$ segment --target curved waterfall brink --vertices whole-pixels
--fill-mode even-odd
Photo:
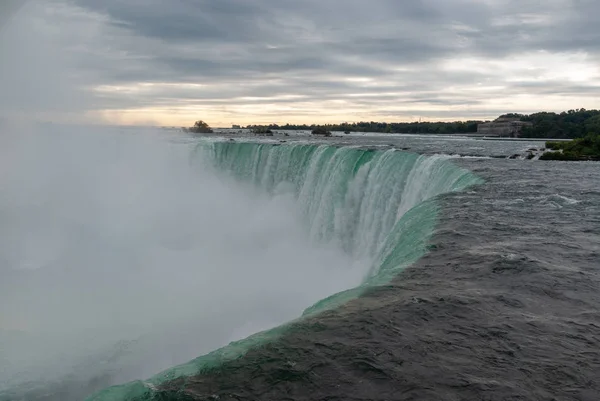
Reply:
[[[361,261],[368,267],[361,285],[326,298],[307,308],[303,316],[312,315],[338,306],[361,295],[366,288],[388,283],[402,270],[423,256],[435,227],[439,210],[436,200],[438,195],[461,190],[482,181],[472,173],[451,163],[446,156],[426,156],[394,150],[380,151],[356,148],[309,144],[247,143],[203,140],[196,146],[194,160],[207,161],[218,173],[232,175],[243,183],[250,184],[274,196],[285,194],[292,196],[306,225],[305,230],[315,246],[324,244],[338,246],[354,259]],[[241,356],[251,348],[272,340],[285,332],[289,325],[284,325],[249,337],[187,363],[168,370],[150,379],[110,388],[89,399],[94,401],[135,400],[151,400],[157,385],[180,377],[192,376],[217,367],[224,362]]]

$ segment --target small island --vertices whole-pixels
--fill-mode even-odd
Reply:
[[[540,158],[540,160],[553,160],[576,161],[600,161],[600,134],[589,134],[583,138],[579,138],[566,142],[560,142],[550,141],[546,143],[546,148],[550,150],[550,151],[544,153]]]
[[[252,132],[254,135],[263,136],[273,136],[274,134],[272,130],[268,127],[264,126],[255,126],[252,128]]]
[[[315,135],[327,137],[331,137],[332,135],[332,133],[325,128],[323,127],[315,127],[311,132],[312,135]]]

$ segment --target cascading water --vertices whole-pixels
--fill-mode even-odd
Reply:
[[[358,297],[368,287],[387,283],[403,269],[416,261],[426,252],[427,243],[434,230],[438,211],[436,197],[445,193],[462,190],[479,182],[479,178],[450,162],[446,156],[426,156],[393,150],[377,151],[357,148],[310,144],[297,144],[247,143],[202,141],[195,147],[199,158],[210,162],[211,167],[221,174],[232,175],[243,183],[249,183],[272,195],[289,192],[296,201],[298,213],[305,223],[306,234],[314,244],[334,244],[369,268],[365,271],[361,285],[332,295],[307,308],[303,316],[319,313],[326,309],[339,306],[351,299]],[[269,341],[285,332],[285,325],[254,335],[185,364],[166,371],[144,382],[140,381],[108,389],[91,398],[95,401],[152,399],[153,389],[160,384],[179,377],[194,375],[218,366],[224,362],[242,355],[251,348]]]
[[[296,199],[311,240],[317,243],[332,242],[337,244],[356,260],[367,260],[372,266],[364,284],[373,285],[385,282],[395,275],[398,270],[413,262],[414,258],[403,259],[401,255],[408,256],[405,249],[408,243],[415,244],[410,239],[405,226],[409,224],[408,219],[422,219],[419,224],[426,224],[436,213],[434,204],[422,205],[417,217],[415,212],[403,219],[409,210],[441,194],[461,190],[480,181],[473,174],[450,163],[447,156],[426,156],[394,150],[379,151],[356,148],[308,144],[285,145],[221,142],[207,144],[199,143],[197,151],[209,153],[217,170],[233,173],[239,179],[250,182],[268,192],[291,191]],[[411,236],[418,238],[420,230]]]

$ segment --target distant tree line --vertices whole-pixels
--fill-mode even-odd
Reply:
[[[273,130],[279,129],[284,130],[305,130],[310,131],[321,128],[327,131],[350,132],[367,132],[390,133],[438,134],[470,133],[477,132],[477,125],[484,121],[467,121],[445,122],[412,122],[408,123],[402,122],[398,123],[376,122],[369,122],[346,123],[336,124],[314,124],[310,125],[304,124],[286,124],[284,125],[272,124],[267,127]],[[252,129],[258,126],[250,125],[245,128]]]
[[[550,112],[541,112],[528,115],[516,113],[510,113],[500,116],[518,120],[531,122],[533,126],[523,128],[521,137],[542,138],[581,138],[591,133],[600,133],[600,111],[581,108],[558,113]],[[397,122],[393,123],[383,122],[363,122],[319,125],[315,124],[310,125],[304,124],[288,124],[282,125],[272,124],[267,127],[273,130],[279,129],[286,130],[304,130],[311,131],[317,128],[322,128],[328,131],[349,132],[405,133],[414,134],[450,134],[473,133],[477,132],[477,125],[486,121],[474,120],[468,121],[442,122]],[[245,128],[253,129],[258,126],[251,125]]]
[[[541,138],[582,138],[590,134],[600,134],[600,110],[587,110],[582,108],[559,113],[547,112],[536,113],[529,115],[514,114],[504,115],[507,117],[512,117],[533,123],[532,127],[524,127],[521,134],[522,137]]]
[[[318,125],[296,124],[249,125],[245,127],[257,134],[267,134],[274,130],[304,130],[308,131],[323,130],[327,132],[335,131],[348,133],[353,132],[399,133],[418,134],[464,134],[477,132],[477,126],[485,121],[472,120],[468,121],[442,122],[397,122],[393,123],[383,122],[362,122]],[[532,126],[523,128],[520,136],[534,138],[582,138],[590,134],[600,134],[600,110],[588,110],[581,108],[560,113],[546,112],[541,112],[528,115],[515,113],[511,113],[500,116],[517,120],[531,122]],[[200,120],[186,131],[197,133],[211,133],[212,129],[204,121]]]

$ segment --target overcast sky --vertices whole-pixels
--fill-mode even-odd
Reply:
[[[576,108],[600,108],[600,0],[349,0],[32,0],[25,3],[14,0],[0,0],[0,116],[25,116],[56,121],[80,121],[131,124],[188,125],[201,118],[216,126],[253,123],[377,121],[488,119],[505,112],[561,111]]]

